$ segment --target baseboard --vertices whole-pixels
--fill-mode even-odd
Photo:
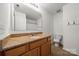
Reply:
[[[73,54],[79,55],[76,50],[77,49],[72,49],[62,48],[65,50]]]

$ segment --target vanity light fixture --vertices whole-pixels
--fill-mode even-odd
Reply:
[[[39,4],[33,3],[24,3],[22,4],[26,5],[31,8],[39,12]]]

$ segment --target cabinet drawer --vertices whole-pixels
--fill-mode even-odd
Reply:
[[[5,51],[5,55],[12,56],[17,56],[29,50],[29,46],[27,45],[25,45],[20,47],[14,48],[10,50]]]
[[[36,48],[37,47],[47,42],[47,39],[41,39],[41,40],[30,43],[30,49]]]
[[[32,50],[22,55],[25,56],[40,56],[40,48],[36,48]]]

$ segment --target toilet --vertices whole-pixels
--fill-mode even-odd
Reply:
[[[56,34],[54,37],[54,46],[57,47],[63,47],[62,40],[63,40],[63,36],[59,34]]]

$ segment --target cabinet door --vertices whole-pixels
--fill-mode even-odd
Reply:
[[[40,54],[40,48],[36,48],[24,54],[23,56],[39,56]]]
[[[0,55],[1,57],[1,53],[0,51]]]
[[[47,43],[41,46],[41,55],[43,56],[47,56],[51,55],[51,42],[47,42]]]

